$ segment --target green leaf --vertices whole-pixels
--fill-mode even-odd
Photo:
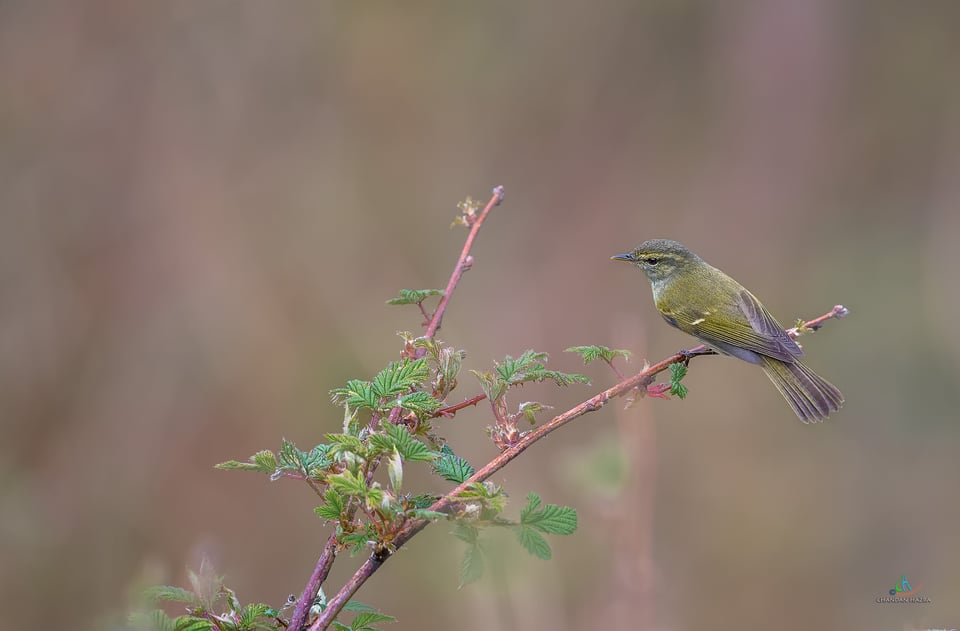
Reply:
[[[396,402],[400,407],[414,412],[417,416],[421,418],[429,416],[443,405],[427,392],[419,391],[402,396]]]
[[[363,550],[368,544],[377,540],[377,534],[369,527],[358,531],[344,534],[340,537],[341,543],[346,547],[351,549],[351,553],[355,554]]]
[[[274,473],[277,468],[277,463],[274,454],[268,450],[263,450],[251,456],[248,462],[229,461],[218,464],[215,468],[223,470],[244,470],[268,473]]]
[[[144,592],[144,597],[153,602],[162,601],[170,601],[184,603],[193,606],[199,605],[200,600],[196,594],[189,590],[174,586],[162,585],[148,587]]]
[[[529,521],[539,508],[542,503],[540,496],[536,493],[530,492],[527,497],[528,503],[521,511],[520,518],[522,523],[529,523]]]
[[[357,601],[353,600],[349,600],[343,607],[343,611],[366,612],[372,612],[377,610],[370,605]]]
[[[330,476],[328,479],[329,484],[337,491],[345,495],[365,496],[368,490],[364,478],[361,474],[346,470],[338,474]]]
[[[670,393],[681,399],[684,399],[688,392],[688,388],[681,383],[681,380],[687,375],[687,366],[682,363],[675,363],[669,365],[670,373]]]
[[[448,446],[444,445],[434,463],[434,471],[446,480],[458,484],[463,483],[473,475],[475,471],[473,467],[464,459],[456,456]]]
[[[421,304],[427,298],[433,296],[442,296],[445,291],[438,289],[422,289],[416,290],[400,289],[398,297],[387,300],[385,304],[394,305]]]
[[[373,390],[378,397],[394,397],[406,393],[412,388],[421,384],[427,378],[429,370],[425,358],[414,360],[406,359],[391,363],[375,377],[372,383]]]
[[[548,543],[544,537],[532,527],[523,525],[514,528],[516,534],[519,542],[528,552],[541,559],[546,560],[551,559],[552,555],[551,549]]]
[[[385,622],[395,622],[396,618],[392,616],[373,611],[359,612],[352,622],[350,627],[352,631],[366,631],[373,628],[369,625]]]
[[[267,605],[260,603],[258,604],[249,604],[243,608],[240,618],[240,624],[241,628],[253,628],[253,626],[257,621],[257,619],[263,617],[271,609]]]
[[[543,410],[552,409],[552,406],[551,406],[537,402],[526,402],[519,405],[518,412],[524,416],[531,425],[536,424],[536,413]]]
[[[342,517],[346,504],[345,500],[334,488],[328,488],[324,494],[325,503],[315,509],[315,513],[324,520],[337,521]]]
[[[436,495],[426,494],[419,494],[408,498],[408,505],[412,506],[413,509],[426,509],[433,505],[440,497]]]
[[[553,380],[558,386],[565,386],[574,383],[589,383],[589,379],[583,375],[547,370],[544,363],[548,357],[546,353],[527,350],[518,358],[506,357],[502,363],[497,363],[493,373],[472,371],[478,378],[484,390],[491,402],[498,400],[505,392],[508,387],[529,382],[540,382],[546,380]]]
[[[350,408],[355,409],[364,408],[373,410],[377,408],[379,403],[379,398],[373,386],[370,382],[359,380],[349,380],[346,387],[342,388],[337,388],[330,391],[332,401],[338,405],[345,405]]]
[[[363,457],[367,456],[366,448],[362,440],[358,437],[347,434],[326,434],[326,438],[331,444],[329,448],[330,454],[335,457],[341,456],[345,453],[351,453]]]
[[[459,521],[453,531],[454,536],[468,544],[472,545],[478,542],[479,536],[479,530],[477,527]]]
[[[632,353],[630,351],[621,349],[612,349],[608,347],[599,345],[591,345],[589,346],[576,346],[565,349],[565,352],[570,352],[580,354],[584,361],[585,365],[597,360],[601,359],[609,363],[619,355],[628,360]]]
[[[325,469],[334,463],[328,456],[332,446],[323,444],[316,446],[309,452],[300,451],[292,442],[283,439],[277,455],[273,479],[278,478],[281,472],[294,472],[309,477],[317,477]],[[266,464],[268,458],[264,455],[264,463]],[[260,452],[260,454],[268,454],[271,452]]]
[[[482,548],[476,543],[468,546],[461,563],[460,578],[460,588],[479,579],[483,574],[485,562]]]
[[[211,631],[215,628],[212,622],[206,619],[190,615],[179,616],[175,621],[175,631]]]
[[[576,530],[578,523],[578,518],[576,510],[570,507],[548,504],[541,509],[541,499],[537,494],[532,492],[527,495],[528,505],[522,509],[520,519],[522,525],[532,527],[542,532],[553,534],[567,535],[571,534]]]
[[[393,441],[394,446],[404,460],[411,461],[419,461],[428,462],[434,460],[435,454],[426,444],[416,439],[412,436],[404,425],[394,425],[386,422],[383,426],[384,431]]]

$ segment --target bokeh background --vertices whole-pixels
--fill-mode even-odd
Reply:
[[[480,583],[457,590],[461,548],[443,524],[432,526],[386,565],[358,596],[401,619],[389,628],[904,629],[960,626],[959,446],[960,272],[960,3],[862,1],[674,2],[209,2],[3,2],[0,9],[0,587],[5,628],[103,628],[122,617],[139,589],[151,583],[186,584],[185,571],[207,556],[244,600],[277,604],[302,589],[328,532],[311,513],[317,499],[298,484],[212,469],[213,464],[278,446],[282,436],[309,448],[342,422],[327,393],[350,378],[369,378],[400,352],[396,330],[418,330],[417,310],[383,305],[400,288],[443,287],[466,233],[449,227],[457,201],[503,183],[508,195],[479,235],[474,264],[451,303],[440,337],[468,352],[468,369],[532,348],[549,352],[553,368],[590,374],[590,387],[532,387],[520,394],[565,408],[614,383],[613,374],[562,352],[569,345],[597,343],[634,350],[630,371],[692,343],[657,317],[641,273],[607,258],[651,236],[678,238],[749,286],[786,323],[845,303],[852,315],[803,340],[811,365],[845,391],[846,407],[822,426],[802,426],[757,369],[714,357],[693,363],[687,401],[643,400],[625,413],[618,402],[549,437],[496,477],[519,503],[529,489],[580,510],[580,529],[574,536],[554,539],[551,563],[494,542],[494,567]],[[496,454],[483,432],[491,417],[482,406],[462,412],[442,429],[459,452],[478,466]],[[933,601],[925,605],[876,604],[903,575]],[[343,556],[329,581],[333,592],[361,560]],[[466,373],[456,397],[479,392]]]

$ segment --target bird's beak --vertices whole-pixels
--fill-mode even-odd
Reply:
[[[611,260],[617,260],[631,262],[635,262],[635,259],[632,253],[624,253],[622,254],[617,254],[611,257]]]

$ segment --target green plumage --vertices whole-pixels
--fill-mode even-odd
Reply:
[[[756,297],[728,275],[709,264],[678,242],[658,239],[644,242],[632,251],[612,258],[630,262],[642,269],[650,281],[657,309],[669,324],[697,338],[716,351],[759,365],[791,406],[799,418],[805,422],[822,420],[841,407],[844,398],[837,388],[817,375],[798,359],[804,352]]]

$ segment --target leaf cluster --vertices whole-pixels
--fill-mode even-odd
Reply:
[[[612,349],[608,347],[600,345],[589,345],[587,346],[575,346],[565,349],[565,352],[570,352],[578,354],[583,358],[585,365],[597,360],[602,360],[609,364],[618,356],[628,360],[632,352],[622,349]]]
[[[459,497],[473,501],[481,500],[483,507],[476,511],[476,517],[473,521],[465,520],[458,522],[453,534],[467,545],[461,568],[460,581],[461,587],[480,578],[484,572],[486,551],[479,526],[486,522],[490,525],[510,528],[514,533],[519,544],[529,553],[543,560],[552,559],[552,549],[543,534],[570,535],[576,530],[578,523],[577,513],[574,508],[552,504],[543,505],[539,495],[532,492],[527,495],[527,505],[521,510],[519,522],[511,522],[500,517],[506,502],[501,489],[490,485],[479,485]]]
[[[535,422],[535,413],[551,407],[538,402],[526,402],[519,407],[516,413],[509,414],[505,400],[505,396],[510,388],[532,382],[551,380],[558,386],[565,386],[575,383],[589,383],[589,379],[583,375],[546,369],[547,353],[528,350],[515,359],[508,355],[502,362],[495,362],[494,371],[471,371],[478,379],[484,392],[489,400],[499,423],[503,425],[514,426],[518,418],[524,418],[531,423]]]

